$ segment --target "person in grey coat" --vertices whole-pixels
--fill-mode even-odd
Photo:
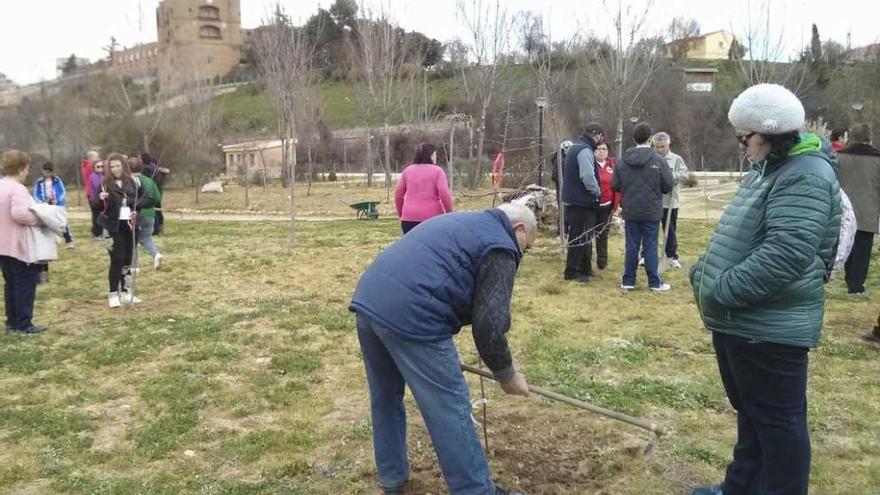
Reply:
[[[678,245],[676,232],[679,209],[681,201],[681,187],[688,184],[688,168],[681,156],[671,151],[670,147],[672,143],[671,137],[666,132],[659,132],[652,137],[653,147],[661,157],[665,159],[672,172],[673,184],[672,190],[663,196],[663,215],[661,219],[662,228],[667,232],[664,242],[664,250],[670,266],[674,268],[681,268],[677,249]]]
[[[855,124],[849,131],[849,145],[838,152],[840,185],[850,199],[856,216],[857,229],[852,249],[845,265],[845,278],[849,293],[853,295],[861,295],[866,293],[865,283],[868,273],[874,235],[878,233],[878,222],[880,222],[880,150],[871,145],[871,127],[867,124]]]

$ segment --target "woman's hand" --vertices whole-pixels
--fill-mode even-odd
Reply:
[[[109,193],[103,191],[99,193],[99,199],[102,200],[106,200],[108,197],[109,199]]]

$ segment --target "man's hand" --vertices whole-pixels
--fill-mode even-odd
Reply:
[[[505,393],[513,395],[520,395],[527,396],[530,394],[527,383],[524,376],[517,371],[510,380],[505,382],[501,382],[501,386]]]

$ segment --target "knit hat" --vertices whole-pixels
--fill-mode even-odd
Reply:
[[[770,135],[782,134],[801,129],[805,121],[805,111],[801,102],[794,94],[784,87],[774,84],[759,84],[748,88],[744,91],[733,101],[728,114],[728,119],[735,128]]]

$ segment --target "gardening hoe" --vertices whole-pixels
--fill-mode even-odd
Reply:
[[[613,419],[647,430],[655,434],[655,437],[645,452],[646,455],[651,455],[654,451],[659,443],[659,439],[668,432],[666,427],[651,420],[629,416],[621,413],[585,402],[536,386],[528,385],[529,392],[557,401]],[[461,363],[461,369],[480,376],[494,380],[494,376],[490,373],[481,369]]]

